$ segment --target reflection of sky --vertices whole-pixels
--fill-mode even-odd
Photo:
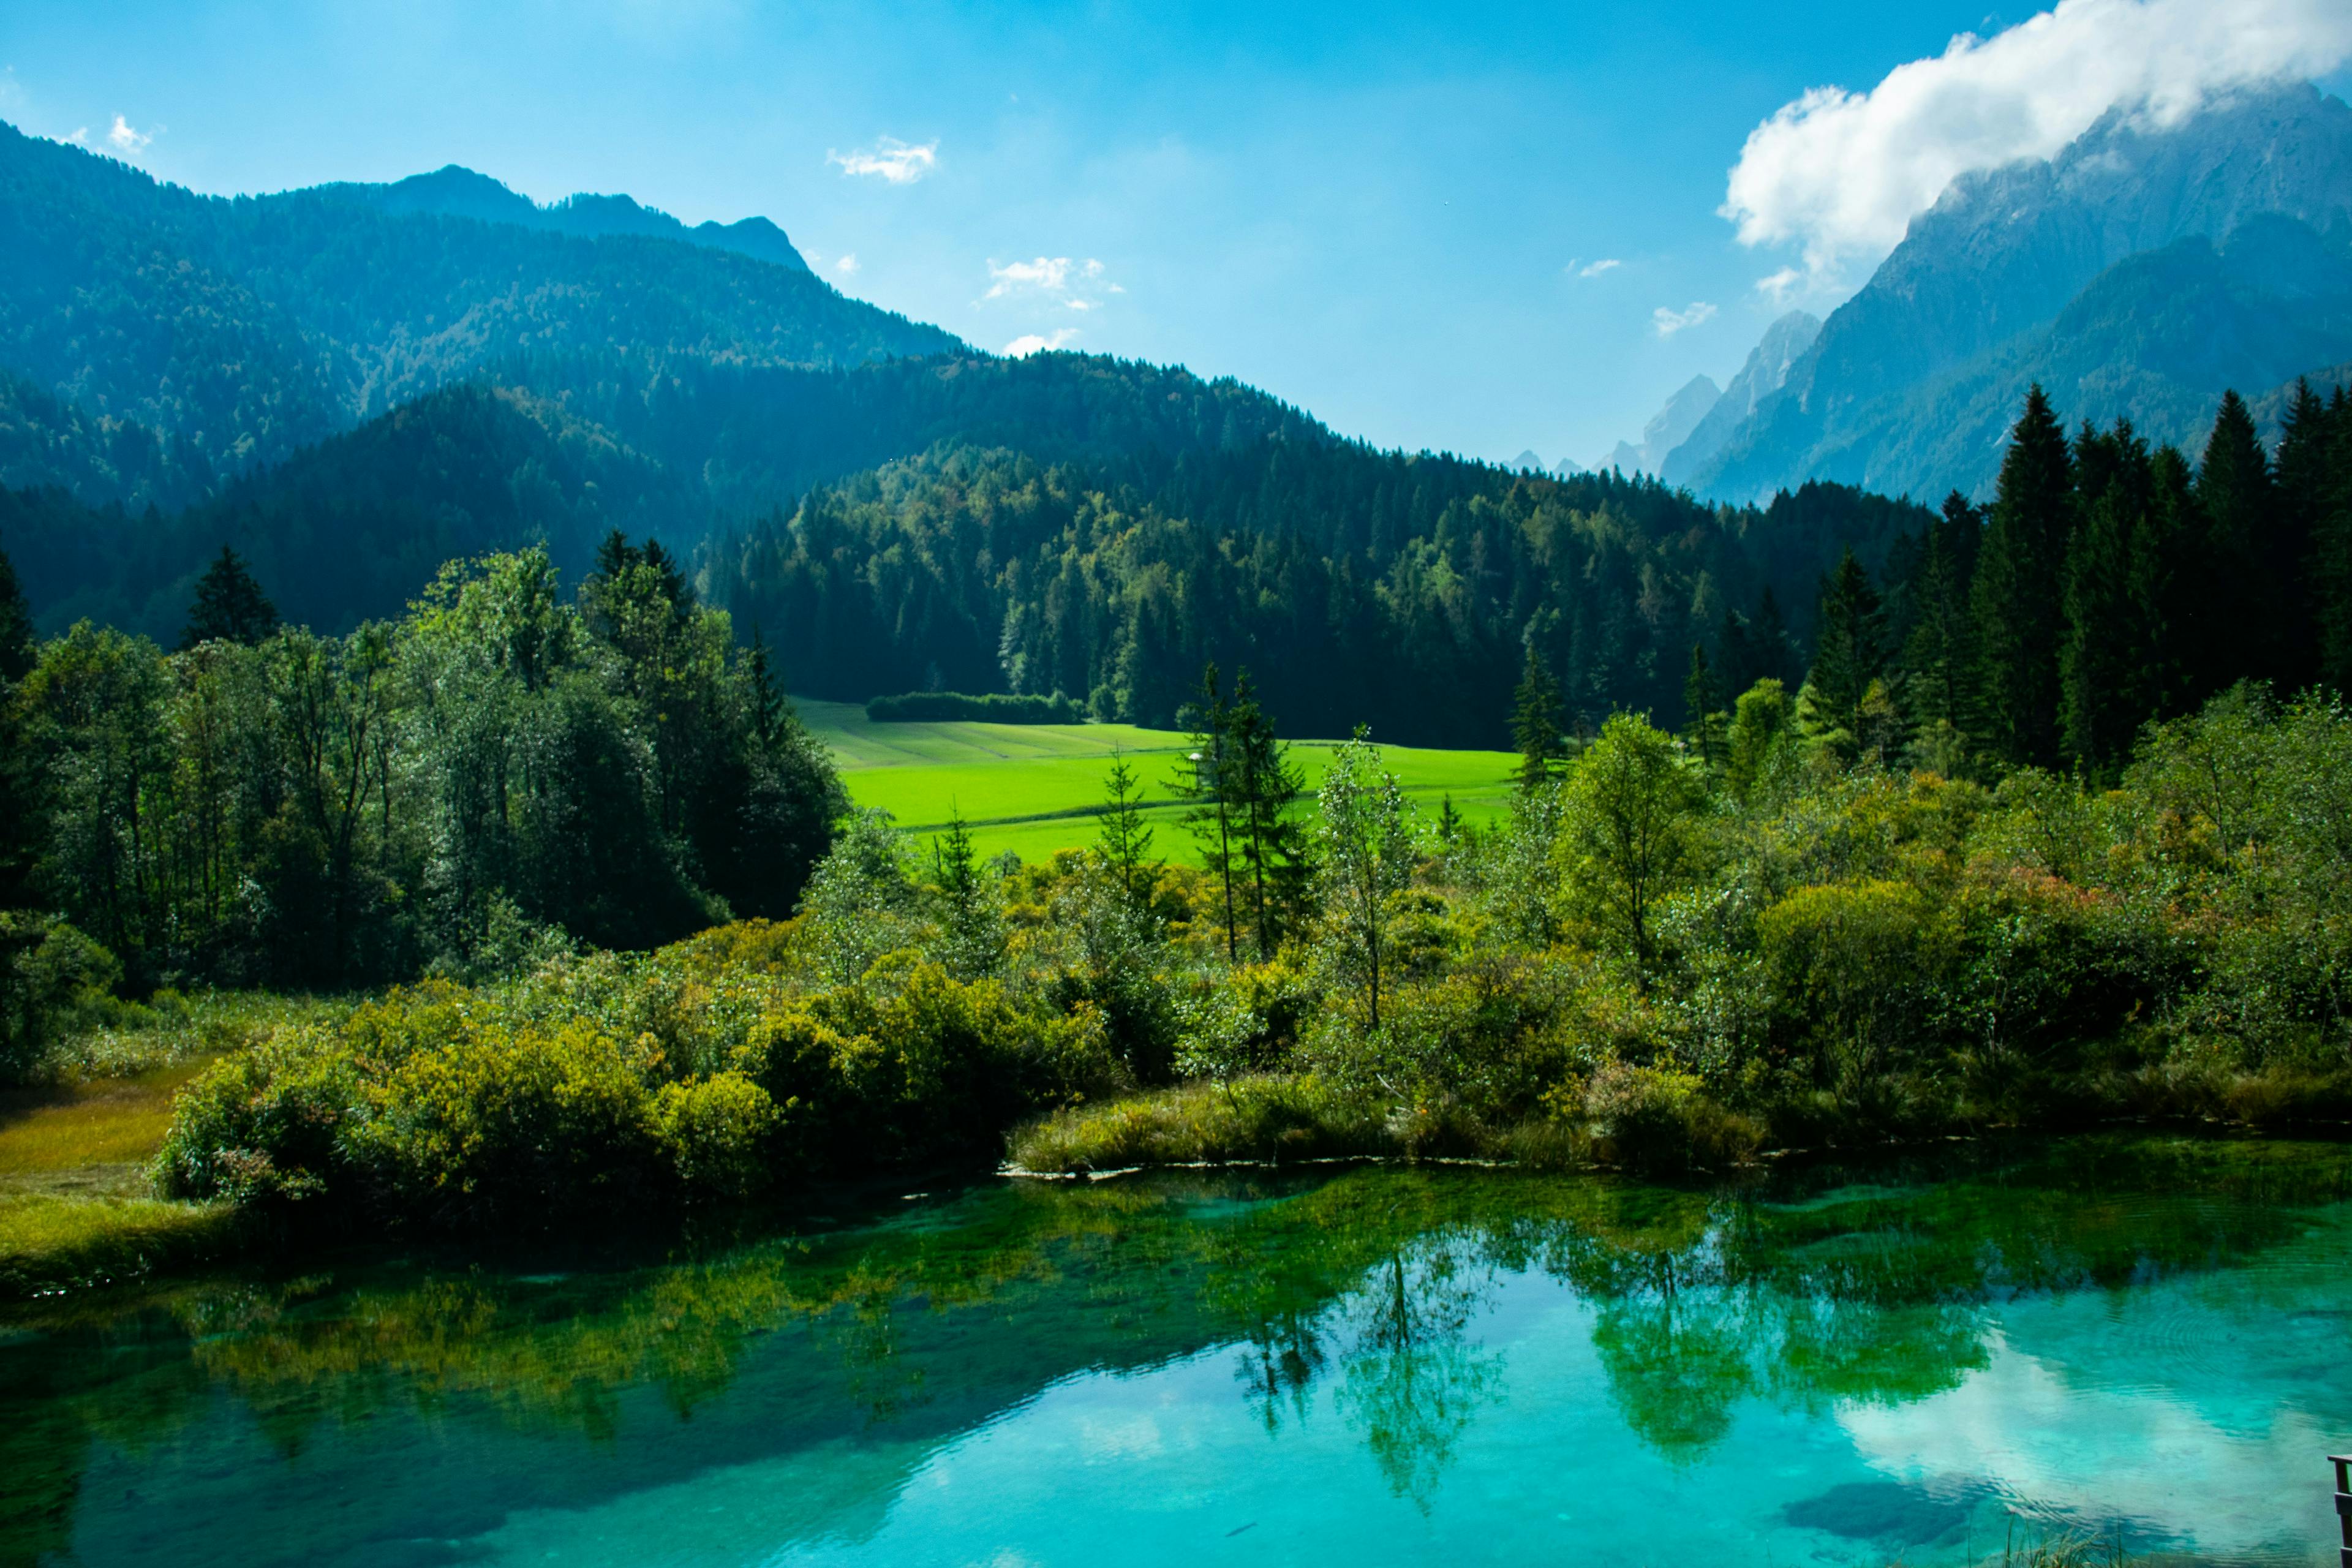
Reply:
[[[1948,1483],[1960,1477],[1992,1482],[2020,1505],[2086,1521],[2118,1518],[2216,1554],[2274,1548],[2330,1561],[2333,1551],[2332,1475],[2324,1460],[2352,1436],[2352,1314],[2340,1213],[2245,1268],[2187,1276],[2130,1289],[2027,1299],[2001,1308],[1989,1365],[1952,1390],[1906,1405],[1847,1407],[1837,1417],[1872,1464],[1900,1479]]]
[[[2053,1529],[2126,1517],[2131,1545],[2315,1561],[2329,1533],[2325,1468],[2332,1411],[2352,1418],[2352,1374],[2340,1370],[2352,1282],[2343,1272],[2341,1232],[2329,1232],[2241,1268],[2126,1290],[2021,1299],[1988,1311],[1988,1361],[1950,1389],[1905,1405],[1852,1401],[1808,1411],[1746,1398],[1718,1444],[1681,1464],[1632,1437],[1595,1335],[1601,1314],[1548,1277],[1504,1276],[1464,1325],[1463,1352],[1494,1368],[1423,1509],[1377,1460],[1337,1363],[1271,1433],[1243,1394],[1231,1346],[1129,1375],[1078,1374],[933,1450],[846,1443],[719,1470],[585,1510],[520,1513],[478,1545],[496,1562],[571,1563],[938,1563],[1049,1568],[1061,1564],[1654,1563],[1673,1561],[1792,1561],[1853,1568],[1970,1562],[2000,1549],[2006,1505]],[[1868,1534],[1874,1518],[1899,1531],[1927,1519],[1929,1539]]]

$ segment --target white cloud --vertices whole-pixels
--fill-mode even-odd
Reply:
[[[1075,262],[1068,257],[1042,257],[1001,266],[992,259],[987,264],[992,282],[982,299],[991,300],[1034,293],[1072,310],[1088,311],[1100,308],[1102,300],[1077,292],[1081,285],[1101,283],[1107,269],[1102,262],[1093,258]],[[1102,283],[1103,293],[1124,294],[1126,289],[1116,283]]]
[[[142,133],[131,127],[123,116],[118,113],[113,118],[112,125],[106,137],[108,143],[125,158],[135,158],[150,145],[154,138],[154,132]]]
[[[827,163],[840,165],[847,175],[875,175],[892,184],[912,184],[934,170],[938,141],[915,145],[884,135],[870,149],[855,150],[847,153],[828,150]]]
[[[1067,258],[1046,258],[1041,256],[1031,261],[1018,261],[1001,267],[992,260],[987,265],[992,282],[984,298],[998,298],[1025,289],[1034,288],[1048,293],[1059,293],[1067,291],[1072,261]]]
[[[79,127],[61,139],[67,143],[86,148],[89,146],[89,132],[88,127]]]
[[[1058,350],[1078,336],[1077,328],[1063,328],[1047,334],[1025,334],[1009,342],[1003,352],[1009,357],[1023,357],[1043,351]]]
[[[1617,258],[1601,258],[1581,268],[1577,274],[1580,279],[1590,279],[1599,276],[1622,266],[1622,261]]]
[[[860,264],[855,252],[843,254],[833,265],[835,270],[845,276],[855,275],[860,268]]]
[[[1717,313],[1717,307],[1710,302],[1694,301],[1686,310],[1676,311],[1665,307],[1656,308],[1653,313],[1653,323],[1657,335],[1662,339],[1669,337],[1683,330],[1704,323]]]
[[[2063,0],[2053,9],[1986,38],[1960,33],[1940,55],[1900,65],[1867,92],[1819,86],[1782,107],[1750,133],[1732,171],[1719,214],[1735,224],[1742,244],[1800,245],[1808,274],[1832,277],[1846,260],[1877,258],[1900,240],[1908,223],[1963,173],[2055,153],[2112,107],[2123,106],[2160,125],[2176,124],[2212,97],[2249,85],[2321,75],[2352,57],[2352,5],[2332,0]]]
[[[1786,304],[1789,299],[1805,280],[1805,274],[1794,267],[1785,267],[1757,280],[1754,286],[1756,292],[1764,296],[1777,306]]]

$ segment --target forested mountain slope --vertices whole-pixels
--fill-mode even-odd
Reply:
[[[750,364],[845,364],[961,348],[952,335],[843,297],[806,270],[693,241],[621,234],[592,238],[509,223],[384,209],[380,197],[324,188],[262,197],[209,198],[159,183],[124,164],[0,126],[0,366],[87,416],[142,426],[192,450],[219,477],[270,462],[508,355],[553,349],[601,353],[623,345],[653,361],[719,358]],[[75,483],[71,466],[44,479]]]
[[[1595,720],[1619,705],[1676,713],[1690,644],[1717,631],[1727,613],[1774,620],[1784,604],[1801,642],[1819,577],[1850,544],[1874,567],[1927,521],[1918,510],[1836,487],[1809,487],[1766,510],[1711,508],[1648,480],[1524,476],[1448,456],[1374,451],[1240,384],[1130,363],[1057,353],[1017,361],[948,358],[832,372],[548,357],[507,368],[541,391],[480,381],[446,389],[245,479],[177,515],[88,508],[58,489],[0,495],[0,535],[45,626],[86,616],[173,639],[194,574],[225,542],[241,552],[289,617],[330,631],[399,611],[444,559],[540,542],[574,580],[608,529],[697,545],[704,597],[768,639],[798,689],[854,700],[920,687],[1071,693],[1107,715],[1167,724],[1204,659],[1250,666],[1294,731],[1340,732],[1367,719],[1400,742],[1498,744],[1508,691],[1530,640],[1565,674],[1573,712]],[[1769,670],[1795,675],[1793,645],[1780,640]]]

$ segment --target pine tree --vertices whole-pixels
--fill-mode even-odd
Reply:
[[[1814,662],[1807,682],[1818,714],[1832,729],[1843,731],[1851,744],[1858,744],[1863,700],[1885,669],[1885,617],[1881,598],[1850,548],[1822,585]]]
[[[1550,778],[1556,764],[1565,754],[1562,734],[1561,700],[1559,686],[1538,648],[1530,641],[1526,649],[1522,678],[1514,694],[1512,731],[1514,743],[1522,760],[1517,777],[1521,792],[1532,792]]]
[[[1111,755],[1111,767],[1106,780],[1106,800],[1097,838],[1101,854],[1130,900],[1139,905],[1148,902],[1158,879],[1159,863],[1149,859],[1154,831],[1147,825],[1141,806],[1143,790],[1139,777],[1121,749],[1115,746]]]
[[[2014,765],[2051,766],[2060,756],[2059,646],[2062,638],[2063,565],[2073,509],[2071,459],[2066,437],[2039,384],[2032,387],[2004,458],[1972,588],[1982,727],[1994,752]]]
[[[2100,779],[2111,777],[2126,756],[2138,722],[2147,715],[2135,688],[2137,632],[2132,623],[2132,536],[2137,521],[2123,482],[2111,481],[2072,541],[2066,574],[2065,640],[2062,647],[2063,721],[2065,754],[2088,775]]]
[[[0,552],[0,686],[23,679],[37,661],[37,650],[35,626],[28,604],[12,563],[4,551]]]
[[[2197,473],[2195,495],[2204,528],[2199,567],[2204,584],[2197,603],[2200,622],[2192,644],[2192,686],[2200,699],[2245,678],[2278,679],[2284,652],[2281,633],[2286,586],[2273,575],[2277,533],[2276,499],[2268,462],[2249,408],[2233,390],[2225,394]]]
[[[1748,626],[1749,648],[1754,660],[1754,679],[1775,679],[1786,686],[1797,679],[1795,648],[1773,590],[1768,585],[1762,591],[1757,614]]]
[[[1913,721],[1924,729],[1940,726],[1965,734],[1975,721],[1972,690],[1975,669],[1973,626],[1969,609],[1970,577],[1982,531],[1982,517],[1957,489],[1946,498],[1939,520],[1927,530],[1914,588],[1916,619],[1904,651],[1905,690]]]
[[[178,646],[184,651],[206,641],[222,640],[254,646],[267,638],[278,626],[278,615],[241,557],[225,543],[219,555],[198,579],[189,616]]]
[[[1258,701],[1246,669],[1238,671],[1230,712],[1231,752],[1235,767],[1242,864],[1248,881],[1253,924],[1261,959],[1273,957],[1307,896],[1307,855],[1302,830],[1290,816],[1306,781]]]
[[[2331,437],[2335,429],[2326,405],[2305,379],[2300,379],[2283,424],[2274,472],[2279,525],[2273,536],[2270,574],[2284,589],[2278,610],[2284,618],[2278,678],[2284,689],[2300,689],[2318,676],[2320,655],[2322,589],[2316,557],[2327,502]]]
[[[1703,644],[1694,642],[1684,688],[1685,731],[1688,741],[1703,765],[1712,771],[1721,766],[1723,761],[1725,716],[1722,690],[1706,657]]]
[[[1229,963],[1238,963],[1238,914],[1235,889],[1238,826],[1233,794],[1238,770],[1233,756],[1232,710],[1223,692],[1214,662],[1205,665],[1195,697],[1183,711],[1182,720],[1190,732],[1191,745],[1171,788],[1191,805],[1184,818],[1202,853],[1204,868],[1219,888]]]
[[[2352,697],[2352,395],[2339,385],[2330,401],[2326,476],[2323,483],[2315,538],[2313,575],[2319,605],[2319,679],[2341,696]]]

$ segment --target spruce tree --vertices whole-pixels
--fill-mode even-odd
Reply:
[[[1969,582],[1982,531],[1981,515],[1958,490],[1947,496],[1939,519],[1927,530],[1914,586],[1916,618],[1903,654],[1905,689],[1912,718],[1921,728],[1948,727],[1949,731],[1967,733],[1975,722],[1971,697],[1975,674],[1973,626],[1969,607]]]
[[[253,646],[267,638],[278,626],[278,614],[244,562],[228,545],[224,544],[220,553],[197,581],[194,601],[178,647],[184,651],[207,641],[221,640]]]
[[[2284,589],[2278,611],[2284,618],[2277,678],[2284,689],[2299,689],[2317,677],[2320,656],[2321,576],[2317,556],[2321,530],[2326,511],[2333,423],[2326,405],[2304,378],[2299,380],[2283,423],[2274,471],[2278,526],[2274,531],[2269,574]]]
[[[2352,697],[2352,395],[2339,385],[2331,399],[2328,412],[2327,462],[2315,528],[2313,576],[2319,606],[2319,679],[2341,696]]]
[[[1773,590],[1768,585],[1762,591],[1757,614],[1748,626],[1749,648],[1754,660],[1754,679],[1775,679],[1786,686],[1794,681],[1798,674],[1795,648]]]
[[[2284,652],[2282,624],[2286,586],[2273,574],[2278,521],[2275,492],[2269,468],[2250,409],[2234,391],[2225,393],[2197,472],[2195,494],[2204,530],[2199,567],[2204,584],[2198,602],[2200,624],[2193,639],[2192,685],[2200,700],[2246,678],[2279,679]]]
[[[1238,962],[1238,910],[1236,899],[1237,820],[1233,794],[1239,771],[1233,754],[1232,710],[1221,688],[1218,669],[1213,661],[1205,666],[1193,700],[1183,710],[1182,720],[1190,732],[1191,744],[1171,788],[1191,805],[1184,819],[1202,851],[1204,868],[1219,889],[1229,963]]]
[[[1513,741],[1521,759],[1517,779],[1522,793],[1531,793],[1550,778],[1558,761],[1564,756],[1560,690],[1538,648],[1530,641],[1526,649],[1522,678],[1515,691],[1512,727]]]
[[[1257,700],[1247,670],[1238,671],[1229,712],[1241,858],[1247,882],[1252,921],[1261,959],[1271,959],[1304,902],[1307,891],[1307,852],[1301,826],[1292,818],[1292,810],[1304,790],[1305,779]]]
[[[2071,458],[2065,435],[2039,384],[2032,387],[2004,458],[1972,587],[1981,721],[1990,748],[2012,765],[2054,766],[2060,752],[2059,648],[2062,638],[2063,566],[2073,507]]]
[[[2064,643],[2062,649],[2063,722],[2065,754],[2088,775],[2099,779],[2111,778],[2126,757],[2139,721],[2147,716],[2137,689],[2137,627],[2133,624],[2131,541],[2139,520],[2130,503],[2126,484],[2112,479],[2073,538],[2066,572]]]
[[[14,567],[5,551],[0,551],[0,684],[19,681],[31,670],[37,659],[37,637],[31,611]]]
[[[1706,659],[1703,644],[1694,641],[1684,689],[1686,739],[1704,766],[1712,771],[1721,766],[1723,761],[1725,716],[1723,690]]]
[[[1141,806],[1143,790],[1138,775],[1121,749],[1115,746],[1111,755],[1111,767],[1106,780],[1106,798],[1097,836],[1099,851],[1130,901],[1139,906],[1149,901],[1158,877],[1159,864],[1149,858],[1154,832],[1146,823]]]
[[[40,807],[44,777],[38,748],[33,743],[26,705],[18,700],[16,686],[32,670],[38,657],[32,618],[11,561],[0,551],[0,910],[18,907],[33,901],[33,877],[46,829]]]
[[[1850,548],[1821,587],[1815,659],[1808,681],[1817,713],[1833,729],[1858,738],[1863,700],[1885,668],[1885,616],[1881,598]]]

